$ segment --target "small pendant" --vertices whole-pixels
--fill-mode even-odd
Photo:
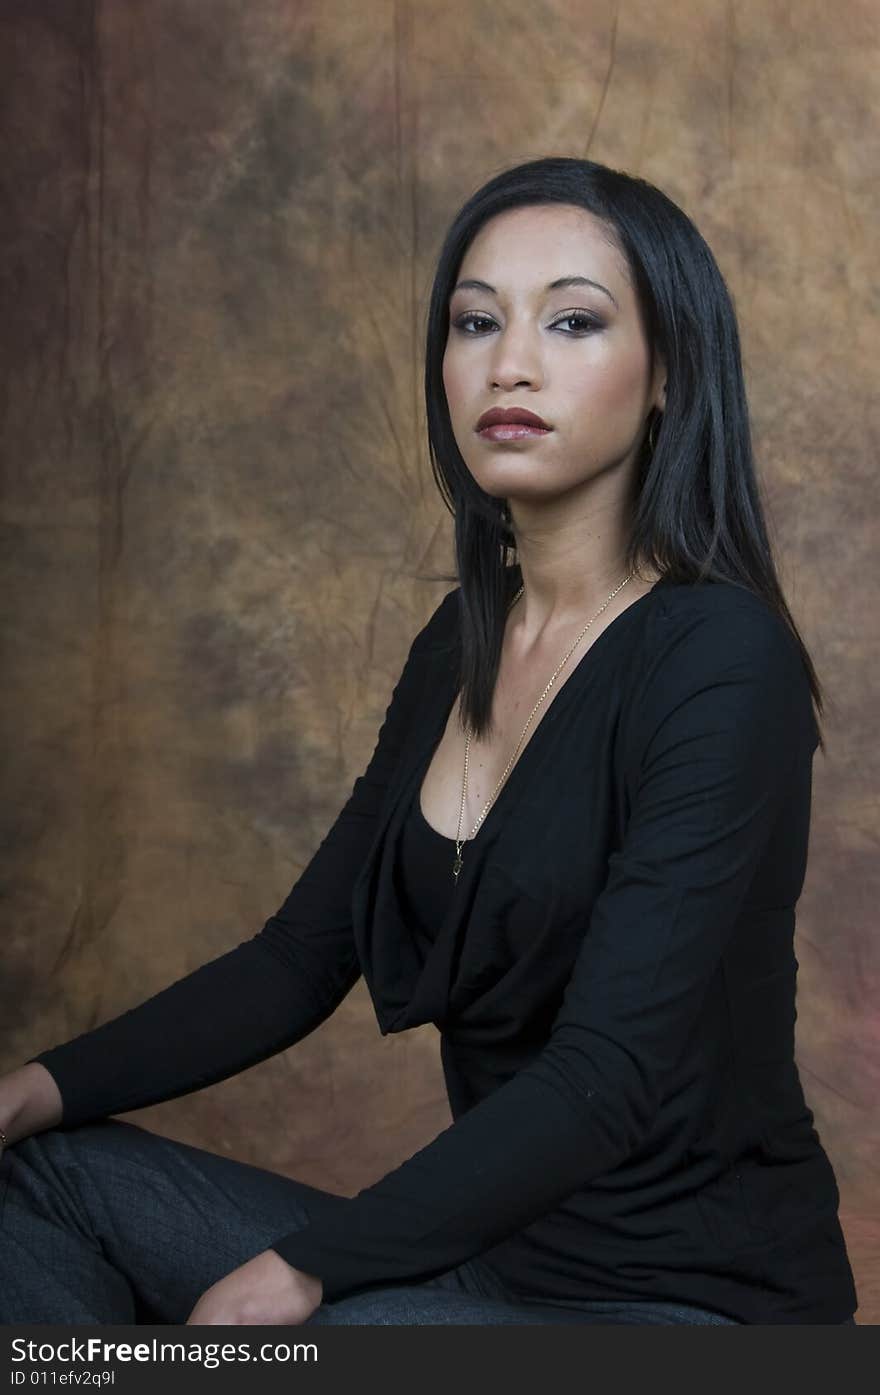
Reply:
[[[457,853],[453,865],[453,873],[456,883],[462,867],[462,860],[461,855]]]

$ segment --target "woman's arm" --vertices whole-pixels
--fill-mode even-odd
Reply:
[[[657,662],[651,662],[629,741],[630,816],[622,846],[609,860],[609,878],[594,907],[548,1043],[534,1060],[388,1175],[350,1199],[337,1215],[279,1237],[272,1247],[293,1266],[321,1278],[326,1302],[375,1285],[434,1276],[506,1239],[624,1160],[644,1140],[653,1124],[665,1084],[695,1024],[710,981],[738,924],[747,933],[746,898],[762,854],[784,809],[793,773],[811,760],[816,738],[808,685],[799,654],[772,613],[738,603],[692,610],[670,622]]]
[[[353,885],[368,851],[387,788],[418,711],[426,649],[450,618],[456,592],[450,592],[413,642],[381,726],[373,756],[330,831],[280,907],[257,934],[109,1022],[30,1058],[51,1073],[63,1100],[63,1127],[169,1100],[227,1078],[295,1044],[321,1024],[343,1000],[361,975],[353,938],[350,908]]]

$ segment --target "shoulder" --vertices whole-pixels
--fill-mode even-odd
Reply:
[[[445,650],[457,647],[461,642],[462,587],[458,584],[445,594],[416,638],[415,643],[420,651]],[[521,569],[517,563],[506,568],[505,585],[508,600],[512,600],[522,580]]]
[[[783,731],[800,727],[811,749],[818,743],[808,674],[798,642],[784,618],[761,595],[732,582],[681,584],[665,581],[652,592],[653,604],[649,607],[630,686],[632,712],[648,719],[651,725],[689,701],[711,702],[743,719],[774,723]]]
[[[459,631],[460,601],[460,587],[456,586],[445,594],[424,625],[417,633],[412,643],[411,653],[416,656],[447,648],[456,640]]]
[[[733,609],[741,608],[754,615],[762,615],[774,619],[778,618],[775,611],[762,597],[749,587],[729,581],[675,582],[663,577],[653,593],[658,597],[656,612],[669,620],[679,615],[708,615],[728,612]]]
[[[645,634],[645,657],[655,664],[686,656],[690,662],[728,665],[737,659],[779,667],[803,665],[800,650],[791,630],[781,615],[762,597],[748,588],[727,581],[686,584],[665,582],[655,589],[656,603],[650,607]]]

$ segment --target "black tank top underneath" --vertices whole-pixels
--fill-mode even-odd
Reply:
[[[421,809],[419,785],[417,781],[403,827],[398,853],[399,859],[400,890],[414,938],[425,944],[433,943],[446,912],[455,887],[452,869],[456,850],[456,840],[442,835],[427,822]],[[469,840],[466,847],[472,856],[476,841]]]

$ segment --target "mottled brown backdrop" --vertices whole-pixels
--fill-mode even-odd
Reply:
[[[544,154],[587,155],[653,179],[694,217],[715,252],[738,306],[759,459],[785,586],[828,691],[828,758],[816,755],[810,865],[799,912],[798,1058],[809,1103],[838,1174],[864,1321],[880,1320],[878,1163],[880,1080],[876,558],[878,118],[877,0],[692,0],[365,0],[0,0],[2,259],[3,924],[0,1069],[121,1012],[258,930],[309,860],[365,764],[411,638],[449,587],[416,575],[452,569],[451,522],[432,484],[424,440],[421,339],[434,261],[446,224],[467,194],[500,168]],[[350,1195],[395,1165],[449,1123],[434,1028],[380,1038],[364,982],[307,1041],[234,1079],[136,1115],[153,1129]]]

